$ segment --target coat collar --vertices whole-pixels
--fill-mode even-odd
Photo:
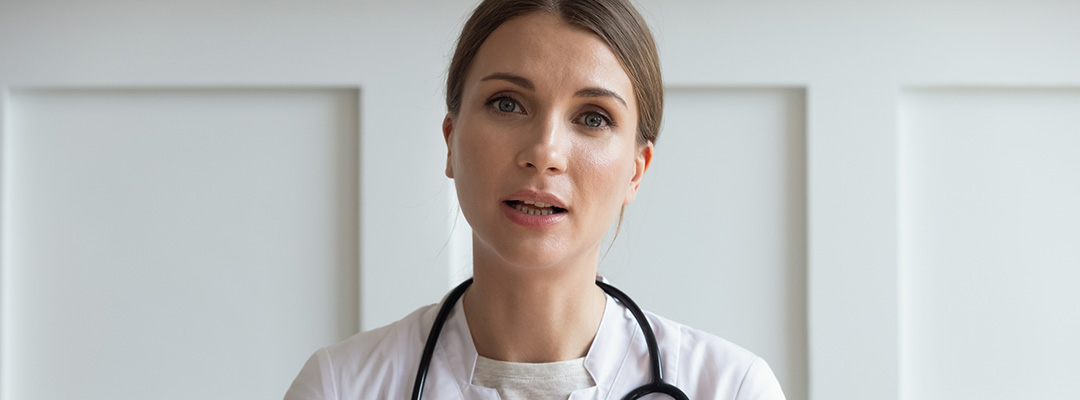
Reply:
[[[625,365],[637,366],[639,360],[626,361],[637,353],[631,350],[636,341],[641,341],[636,322],[628,310],[607,294],[605,308],[598,331],[585,357],[585,367],[597,386],[575,392],[570,398],[607,398],[623,372]],[[468,327],[461,302],[459,300],[454,306],[439,337],[434,356],[439,362],[432,362],[432,372],[428,375],[452,376],[461,392],[486,397],[498,398],[496,390],[472,385],[472,379],[478,355]],[[633,371],[626,371],[623,380],[634,380],[647,379],[647,376]]]

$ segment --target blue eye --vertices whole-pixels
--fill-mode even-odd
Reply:
[[[596,128],[601,126],[604,122],[603,118],[598,114],[588,114],[585,118],[585,123],[587,126]]]
[[[582,117],[584,118],[580,121],[586,126],[592,128],[601,128],[613,125],[612,121],[607,116],[597,112],[589,112]]]
[[[504,97],[496,100],[496,105],[499,110],[503,112],[513,112],[517,109],[517,105],[514,100],[509,98]]]

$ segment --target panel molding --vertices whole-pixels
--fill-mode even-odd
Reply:
[[[808,390],[806,298],[807,249],[806,188],[806,88],[775,85],[748,85],[665,86],[667,113],[649,171],[633,204],[627,206],[619,237],[605,253],[613,236],[610,232],[601,248],[600,273],[633,295],[641,306],[668,318],[711,333],[745,347],[768,361],[791,399],[806,399]],[[687,304],[714,304],[707,313]]]
[[[1020,85],[994,85],[981,87],[948,85],[904,87],[900,112],[901,143],[901,308],[903,398],[917,399],[945,399],[962,393],[988,399],[1021,397],[1066,398],[1078,388],[1066,385],[1079,372],[1070,361],[1080,356],[1080,348],[1072,338],[1080,333],[1080,321],[1071,308],[1046,301],[1042,297],[1070,292],[1071,288],[1054,286],[1080,279],[1072,266],[1080,262],[1080,254],[1067,248],[1079,241],[1080,214],[1073,207],[1080,199],[1080,182],[1072,171],[1080,170],[1080,164],[1072,160],[1080,146],[1080,86],[1051,87]],[[1057,299],[1073,305],[1080,297]],[[1019,235],[1013,228],[1031,229]],[[948,375],[948,383],[934,378]]]
[[[5,398],[46,392],[31,379],[37,372],[59,377],[80,365],[98,375],[110,373],[109,362],[154,353],[183,365],[188,356],[175,353],[186,345],[231,356],[225,364],[247,361],[252,346],[278,347],[274,340],[294,343],[288,352],[264,352],[265,367],[251,369],[235,377],[183,385],[151,370],[129,390],[150,385],[176,385],[176,395],[212,387],[232,393],[251,393],[251,386],[237,390],[236,384],[274,375],[272,387],[264,379],[257,390],[282,393],[297,366],[318,347],[356,333],[358,276],[358,221],[325,219],[324,211],[359,215],[357,193],[341,189],[359,186],[358,153],[359,132],[357,87],[163,87],[18,87],[5,90],[0,166],[4,175],[0,227],[3,237],[0,363]],[[324,326],[308,325],[306,333],[275,329],[238,340],[238,331],[281,323],[281,315],[291,314],[329,321]],[[319,292],[334,299],[304,296],[321,305],[303,311],[303,301],[288,304],[288,292]],[[104,389],[83,379],[71,379],[67,385],[46,390]],[[35,353],[35,368],[19,367],[31,350],[45,345],[57,351]],[[264,243],[306,243],[312,246],[281,251]],[[293,197],[278,190],[285,187],[314,189]],[[176,340],[173,346],[155,346],[169,334]],[[279,303],[258,307],[259,298]],[[34,262],[34,270],[14,263]],[[215,265],[231,265],[235,268],[208,269]],[[108,357],[92,355],[112,349]]]

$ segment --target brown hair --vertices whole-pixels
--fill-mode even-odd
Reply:
[[[632,83],[638,110],[638,123],[637,142],[641,145],[651,142],[655,143],[659,133],[663,107],[663,89],[659,60],[654,40],[644,20],[628,0],[485,0],[480,3],[464,26],[460,36],[448,71],[446,101],[448,112],[456,115],[460,108],[464,82],[472,62],[482,44],[497,27],[511,18],[534,12],[546,12],[558,17],[570,25],[591,31],[605,41],[626,71]]]

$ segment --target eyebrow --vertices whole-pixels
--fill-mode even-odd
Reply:
[[[576,92],[575,95],[577,97],[610,97],[615,99],[622,103],[623,107],[626,108],[628,107],[626,101],[620,96],[612,91],[606,89],[600,88],[585,88]]]
[[[495,80],[504,80],[522,87],[531,91],[535,91],[535,87],[529,79],[516,75],[507,73],[495,72],[481,79],[482,81]]]
[[[495,80],[501,80],[509,82],[531,91],[535,91],[535,86],[532,81],[524,77],[508,73],[496,72],[481,79],[482,81]],[[596,87],[582,88],[576,92],[574,97],[608,97],[616,99],[622,104],[624,108],[628,107],[626,101],[616,93],[607,89]]]

